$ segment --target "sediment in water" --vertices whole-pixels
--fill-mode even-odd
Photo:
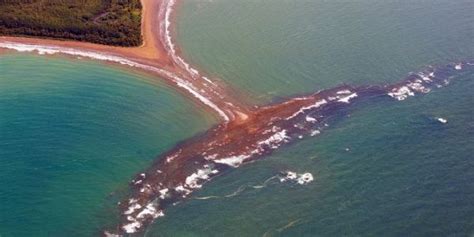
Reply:
[[[357,86],[343,85],[308,95],[293,98],[283,102],[255,109],[248,114],[248,118],[244,121],[225,123],[215,126],[206,133],[183,142],[168,152],[158,157],[153,165],[148,169],[134,178],[131,184],[131,195],[121,203],[120,207],[122,215],[120,224],[116,228],[116,233],[121,234],[139,233],[158,217],[164,216],[164,211],[169,205],[174,205],[190,196],[194,190],[200,189],[206,182],[230,169],[235,168],[271,154],[274,150],[309,136],[316,136],[328,127],[328,121],[349,106],[359,101],[382,97],[392,98],[400,102],[414,95],[427,93],[434,89],[448,85],[456,74],[474,69],[474,61],[466,61],[440,66],[431,66],[417,73],[413,73],[397,83],[388,85],[379,85]]]
[[[150,168],[136,176],[131,183],[131,194],[120,204],[121,220],[113,230],[104,231],[104,235],[118,235],[140,233],[157,218],[163,216],[166,208],[190,196],[193,191],[202,187],[206,182],[230,169],[235,168],[270,154],[276,149],[309,136],[317,136],[328,126],[328,120],[355,102],[376,97],[391,97],[397,100],[404,100],[417,94],[427,93],[434,88],[446,86],[454,74],[473,69],[473,61],[459,62],[441,66],[429,67],[417,73],[413,73],[398,83],[389,85],[357,86],[343,85],[308,95],[292,98],[280,103],[261,107],[252,107],[244,103],[218,80],[209,78],[185,61],[179,54],[179,48],[173,41],[173,13],[178,0],[163,0],[158,2],[142,1],[145,9],[154,9],[153,14],[146,19],[150,21],[157,20],[159,31],[146,28],[146,34],[152,40],[157,54],[161,52],[164,55],[141,56],[143,49],[138,48],[129,50],[81,43],[7,37],[0,37],[0,47],[20,51],[37,52],[41,54],[54,54],[59,53],[107,61],[130,66],[157,74],[176,88],[208,108],[221,118],[222,123],[212,128],[206,133],[183,142],[164,154],[158,157]],[[148,7],[148,3],[153,3],[152,7]]]

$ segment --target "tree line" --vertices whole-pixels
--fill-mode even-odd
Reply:
[[[67,39],[110,45],[125,46],[137,46],[142,43],[141,34],[141,5],[139,0],[50,0],[46,1],[42,0],[0,0],[0,35],[7,35],[41,37]]]

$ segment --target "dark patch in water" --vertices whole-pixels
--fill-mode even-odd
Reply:
[[[195,190],[201,188],[206,182],[230,169],[263,157],[272,153],[276,149],[284,145],[295,142],[308,136],[315,136],[328,127],[327,120],[339,115],[353,103],[377,97],[385,97],[389,96],[397,100],[404,100],[417,94],[427,93],[433,89],[447,85],[456,74],[464,72],[474,67],[472,60],[440,66],[430,66],[418,73],[413,73],[398,83],[387,85],[375,85],[354,87],[349,85],[343,85],[308,95],[290,99],[280,103],[258,108],[251,112],[246,120],[221,124],[212,128],[205,133],[178,144],[175,148],[158,157],[151,167],[144,172],[137,175],[131,182],[131,193],[129,197],[120,203],[121,221],[114,231],[119,234],[140,233],[155,219],[163,215],[163,211],[170,205],[174,205],[186,198]]]

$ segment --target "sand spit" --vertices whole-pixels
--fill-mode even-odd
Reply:
[[[367,100],[383,97],[400,101],[407,99],[411,96],[428,93],[433,89],[442,87],[448,84],[460,70],[455,68],[455,65],[463,65],[463,70],[474,69],[468,62],[457,63],[435,67],[429,67],[421,72],[409,76],[397,83],[388,85],[374,85],[353,87],[348,85],[343,85],[316,93],[291,99],[281,103],[262,107],[249,113],[246,122],[221,124],[211,129],[205,134],[189,139],[157,158],[155,163],[148,169],[135,177],[131,184],[132,193],[127,200],[123,201],[120,207],[123,214],[120,223],[113,232],[120,235],[141,232],[158,217],[164,215],[167,207],[178,203],[189,197],[196,190],[201,188],[211,179],[226,172],[271,154],[275,150],[310,136],[315,136],[326,130],[334,117],[339,116],[349,107],[358,101]],[[298,174],[294,172],[288,172],[279,181],[292,181],[302,185],[309,185],[314,178],[310,173]],[[156,212],[149,214],[142,214],[150,204]]]
[[[211,79],[193,67],[178,55],[179,49],[173,42],[173,14],[176,0],[142,0],[143,9],[142,32],[144,43],[141,47],[128,48],[91,44],[91,43],[19,37],[0,37],[0,48],[28,52],[35,52],[41,54],[61,54],[110,62],[125,65],[156,74],[185,95],[212,111],[220,119],[227,122],[232,121],[241,121],[246,119],[249,106],[241,103],[242,99],[237,97],[221,82],[215,79]]]
[[[187,198],[196,190],[202,188],[206,182],[230,169],[234,169],[263,157],[284,146],[308,137],[317,136],[329,126],[330,120],[358,101],[370,99],[374,97],[386,97],[401,101],[415,95],[427,93],[434,89],[448,85],[454,74],[474,68],[473,62],[457,62],[446,65],[427,68],[418,73],[414,73],[397,83],[389,85],[357,86],[342,85],[312,94],[289,99],[282,103],[259,107],[252,107],[246,104],[219,80],[211,79],[187,62],[181,57],[179,48],[174,41],[174,16],[179,0],[142,0],[143,7],[142,30],[144,43],[141,47],[126,48],[98,45],[87,43],[41,39],[10,37],[0,37],[0,49],[16,50],[22,52],[34,52],[45,55],[62,54],[99,60],[125,65],[156,74],[178,90],[212,111],[221,119],[221,123],[213,127],[206,133],[183,142],[157,158],[151,167],[136,176],[130,183],[131,189],[129,197],[120,203],[120,222],[102,233],[106,236],[120,236],[143,232],[156,218],[163,217],[168,206],[173,205]],[[314,177],[309,173],[299,174],[288,171],[282,181],[295,181],[302,185],[309,185]]]

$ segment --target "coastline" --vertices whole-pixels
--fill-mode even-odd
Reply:
[[[0,41],[6,41],[27,44],[64,47],[73,48],[79,50],[94,51],[111,54],[133,59],[145,59],[154,61],[161,65],[171,64],[167,57],[167,54],[163,47],[161,47],[160,40],[153,27],[153,22],[159,20],[153,13],[158,11],[162,0],[155,1],[151,0],[141,0],[142,4],[142,9],[141,32],[143,40],[143,44],[137,47],[125,47],[104,45],[91,43],[68,40],[30,37],[4,36],[0,36]]]
[[[428,93],[432,90],[446,86],[451,82],[453,76],[466,70],[473,70],[474,61],[465,61],[436,66],[430,66],[416,73],[410,74],[397,83],[386,85],[377,85],[357,86],[343,85],[303,96],[291,98],[284,102],[263,107],[253,113],[245,123],[228,126],[221,124],[210,129],[205,133],[189,139],[177,145],[169,151],[157,157],[151,167],[136,175],[130,184],[132,192],[130,196],[119,203],[121,213],[120,224],[114,228],[107,228],[113,232],[104,232],[105,236],[121,236],[125,234],[141,233],[156,219],[164,216],[167,208],[176,205],[191,196],[193,192],[200,189],[208,182],[214,178],[225,173],[230,170],[255,161],[271,154],[276,150],[309,137],[317,136],[326,130],[334,118],[346,112],[347,108],[359,102],[382,98],[402,101],[414,96]],[[311,182],[313,176],[309,173],[300,183]],[[287,178],[297,179],[297,175],[286,174]]]
[[[22,52],[36,52],[40,54],[61,54],[82,57],[125,65],[155,74],[164,79],[172,86],[192,100],[197,101],[226,123],[233,122],[239,123],[245,120],[250,110],[248,106],[241,103],[239,98],[235,97],[226,86],[217,81],[201,75],[199,71],[188,64],[177,52],[179,52],[173,41],[173,21],[176,4],[176,0],[142,0],[143,13],[142,24],[142,33],[145,43],[139,47],[129,48],[100,45],[89,43],[59,40],[4,36],[0,37],[0,48],[14,50]]]
[[[410,75],[399,83],[389,85],[353,87],[344,85],[309,95],[289,99],[285,101],[259,108],[252,108],[242,103],[237,96],[232,95],[222,82],[211,80],[181,58],[179,47],[173,41],[174,28],[172,23],[175,19],[175,8],[179,2],[175,0],[154,1],[150,0],[141,0],[152,6],[143,5],[144,11],[150,14],[143,18],[144,23],[158,21],[159,27],[152,28],[153,24],[143,24],[144,45],[136,48],[123,48],[76,42],[9,37],[0,37],[0,52],[2,47],[20,51],[36,52],[40,54],[58,54],[95,59],[119,65],[124,65],[160,76],[173,87],[211,111],[221,119],[222,123],[212,128],[205,134],[187,140],[157,158],[152,166],[132,179],[130,196],[120,204],[121,219],[113,233],[124,234],[141,232],[157,218],[163,216],[166,208],[186,198],[212,178],[228,170],[256,160],[287,144],[292,143],[309,136],[316,136],[327,127],[326,119],[355,101],[381,96],[391,97],[397,100],[403,100],[416,94],[428,93],[431,89],[448,83],[449,74],[468,66],[473,66],[471,62],[451,64],[444,67],[429,68],[417,74]]]

